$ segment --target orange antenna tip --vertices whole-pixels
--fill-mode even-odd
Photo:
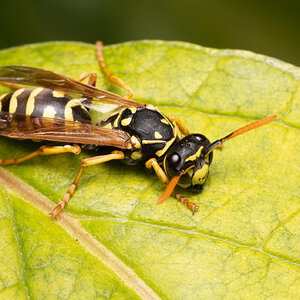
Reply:
[[[163,202],[169,198],[169,197],[173,192],[175,187],[179,181],[181,176],[185,174],[186,172],[196,166],[192,165],[187,168],[187,169],[183,171],[178,175],[173,177],[168,184],[165,190],[159,199],[156,204],[159,204]]]
[[[236,130],[224,137],[212,143],[206,150],[204,154],[206,156],[211,152],[217,147],[219,147],[225,142],[233,138],[243,134],[249,131],[257,128],[267,124],[277,118],[277,115],[272,115],[270,116],[269,116],[253,122],[242,127]]]
[[[160,197],[156,204],[160,204],[169,198],[169,197],[172,193],[175,187],[179,181],[181,176],[184,173],[182,173],[177,176],[175,176],[171,179],[162,195]]]

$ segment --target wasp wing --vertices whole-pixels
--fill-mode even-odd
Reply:
[[[24,66],[4,66],[0,68],[0,81],[5,82],[14,83],[33,86],[45,87],[45,88],[62,90],[67,92],[71,92],[78,93],[86,97],[95,98],[99,100],[124,106],[143,107],[145,106],[145,104],[119,96],[119,95],[109,92],[81,82],[58,73],[52,71],[39,68]]]
[[[33,139],[80,144],[89,144],[103,146],[110,146],[122,149],[130,149],[132,145],[130,141],[130,135],[124,131],[111,129],[87,123],[68,121],[61,119],[56,119],[44,117],[33,117],[15,114],[12,114],[0,112],[0,135],[16,139]]]

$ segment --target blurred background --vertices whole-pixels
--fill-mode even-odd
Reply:
[[[96,40],[102,40],[106,44],[119,43],[125,41],[145,39],[157,39],[186,41],[208,47],[219,48],[244,49],[274,57],[296,65],[300,67],[300,41],[299,37],[300,21],[300,1],[261,0],[242,1],[238,0],[152,0],[53,0],[49,1],[37,0],[20,0],[10,1],[4,0],[1,4],[1,11],[0,26],[1,30],[0,49],[31,43],[55,40],[82,41],[92,43]]]

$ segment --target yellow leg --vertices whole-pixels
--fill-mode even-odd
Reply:
[[[149,169],[153,168],[160,181],[165,185],[167,185],[169,182],[169,180],[166,174],[162,168],[160,166],[155,158],[150,158],[145,164],[145,166]]]
[[[97,78],[97,74],[93,72],[86,72],[82,74],[77,78],[77,81],[82,81],[88,77],[89,77],[89,79],[88,84],[92,86],[95,86],[96,84]]]
[[[160,181],[165,185],[169,184],[169,180],[166,174],[162,168],[160,166],[155,158],[150,158],[145,164],[145,166],[149,169],[153,168]],[[198,206],[194,203],[190,201],[175,190],[173,190],[172,195],[184,205],[194,212],[198,210]]]
[[[32,158],[36,156],[43,155],[52,155],[65,153],[70,152],[75,154],[79,154],[81,152],[81,148],[77,145],[66,145],[64,146],[43,146],[39,148],[39,149],[20,158],[10,159],[0,159],[0,165],[18,164],[22,162]]]
[[[56,207],[55,207],[51,210],[50,215],[53,218],[55,218],[59,212],[63,209],[70,199],[74,192],[76,187],[77,187],[84,168],[90,166],[100,164],[108,161],[115,160],[119,160],[124,159],[125,155],[122,151],[113,151],[111,154],[98,156],[85,159],[82,160],[81,166],[79,171],[78,172],[76,177],[71,186],[63,198]]]
[[[180,119],[175,116],[171,114],[168,117],[171,122],[176,124],[180,131],[183,135],[189,135],[190,133],[186,126],[184,124]]]
[[[96,44],[96,53],[97,59],[102,71],[107,75],[109,81],[114,84],[119,86],[127,90],[126,98],[131,99],[134,97],[134,94],[132,89],[121,79],[115,75],[109,72],[109,71],[106,67],[102,51],[103,45],[104,44],[100,41],[97,41]]]
[[[82,74],[77,78],[77,81],[81,81],[80,82],[84,80],[88,77],[89,78],[88,83],[90,85],[95,87],[96,85],[97,78],[97,74],[93,72],[86,72]],[[82,102],[82,103],[89,111],[90,107],[90,106],[92,102],[92,98],[88,97],[83,97],[87,99]]]

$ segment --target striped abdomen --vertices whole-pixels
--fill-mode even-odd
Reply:
[[[0,112],[7,112],[12,114],[25,115],[33,117],[40,117],[57,118],[72,121],[91,121],[90,115],[84,106],[67,94],[62,92],[44,88],[22,88],[24,89],[19,89],[14,92],[0,96]]]

